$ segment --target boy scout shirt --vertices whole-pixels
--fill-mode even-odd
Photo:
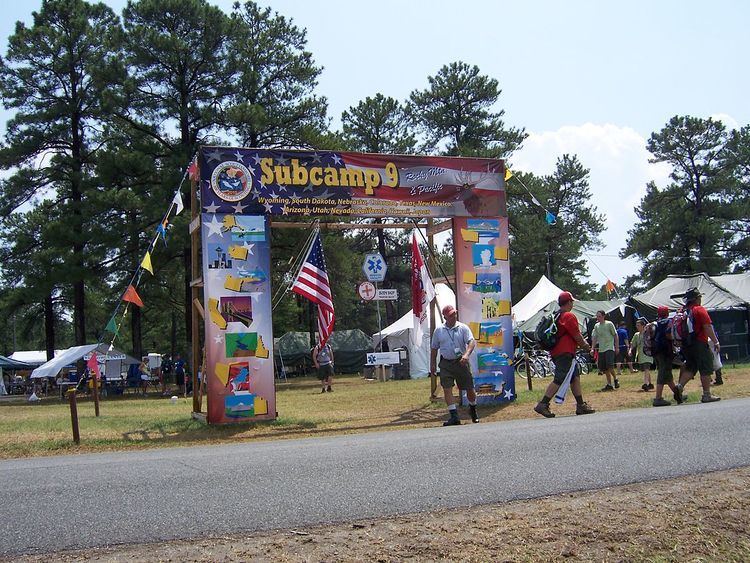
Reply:
[[[438,349],[442,358],[452,360],[456,359],[465,353],[469,343],[474,340],[473,334],[467,325],[457,321],[455,325],[451,328],[444,326],[436,328],[433,334],[431,345],[431,349]],[[456,347],[461,351],[457,354],[455,350]]]

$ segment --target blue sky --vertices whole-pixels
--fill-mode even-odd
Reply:
[[[523,149],[510,159],[511,168],[542,174],[552,172],[557,158],[565,153],[576,154],[591,173],[592,203],[608,217],[603,249],[589,253],[589,279],[600,285],[608,277],[616,283],[638,270],[637,263],[616,258],[635,219],[633,208],[644,194],[646,181],[667,182],[668,168],[649,164],[644,142],[674,115],[721,118],[730,128],[750,124],[750,105],[746,101],[750,86],[747,57],[750,52],[750,2],[724,0],[707,3],[673,0],[616,2],[573,0],[567,2],[431,1],[278,0],[263,3],[307,29],[309,50],[323,70],[317,93],[326,96],[335,128],[342,111],[379,92],[404,101],[412,90],[427,88],[427,77],[436,74],[442,65],[459,60],[478,65],[483,74],[497,78],[503,91],[499,104],[509,125],[524,127],[531,134]],[[42,2],[25,1],[6,5],[0,26],[3,48],[16,20],[31,22],[31,14]],[[107,1],[119,14],[125,1]],[[212,2],[229,12],[232,0]]]

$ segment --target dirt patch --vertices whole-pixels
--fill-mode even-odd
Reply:
[[[750,467],[664,481],[644,483],[524,501],[302,529],[174,542],[151,545],[134,545],[54,554],[54,559],[60,561],[279,561],[283,562],[332,561],[390,562],[395,561],[557,561],[564,559],[575,561],[750,561]],[[20,559],[24,561],[47,562],[51,555],[38,555]]]

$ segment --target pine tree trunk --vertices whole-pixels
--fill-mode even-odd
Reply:
[[[54,314],[52,294],[50,292],[44,300],[45,337],[46,355],[48,362],[54,358],[55,342],[55,330],[54,325],[55,319]]]

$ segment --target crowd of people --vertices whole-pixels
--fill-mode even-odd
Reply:
[[[560,387],[567,379],[577,403],[576,414],[588,414],[594,412],[583,400],[580,384],[580,371],[573,357],[578,347],[588,351],[594,350],[599,371],[607,380],[601,392],[612,392],[620,387],[618,376],[625,369],[643,373],[643,384],[640,388],[645,392],[654,391],[653,407],[669,406],[673,403],[663,397],[664,386],[670,387],[675,403],[680,404],[686,400],[685,387],[692,378],[699,374],[702,389],[701,402],[707,404],[721,399],[711,393],[711,385],[721,385],[723,381],[721,373],[720,344],[709,314],[701,304],[703,296],[697,288],[691,288],[683,295],[684,305],[670,319],[670,311],[665,305],[657,309],[657,320],[651,324],[643,317],[636,319],[636,330],[631,339],[623,321],[617,329],[601,310],[596,313],[597,322],[591,333],[591,345],[581,334],[576,317],[572,314],[573,298],[569,291],[562,292],[558,299],[560,314],[557,320],[557,343],[550,353],[555,365],[555,377],[546,390],[543,398],[533,409],[547,419],[555,416],[550,409],[550,402]],[[656,386],[652,381],[651,368],[656,365]],[[680,370],[676,383],[673,373],[675,366]],[[714,372],[717,377],[712,381]]]

